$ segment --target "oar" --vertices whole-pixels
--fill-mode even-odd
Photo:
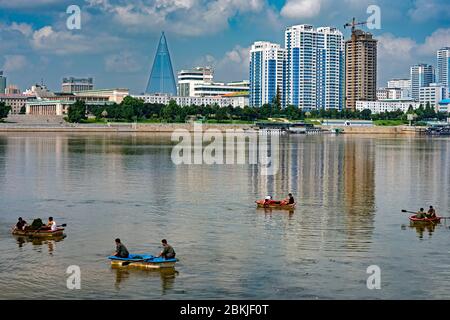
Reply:
[[[404,210],[401,210],[401,212],[406,213],[410,213],[417,214],[417,212],[410,211],[406,210],[402,209]],[[450,219],[450,217],[440,217],[440,219]]]

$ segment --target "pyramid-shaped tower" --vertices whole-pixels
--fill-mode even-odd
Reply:
[[[162,33],[154,60],[150,76],[148,82],[145,93],[153,94],[158,93],[158,94],[163,93],[172,95],[176,95],[177,92],[175,79],[174,77],[172,65],[166,39],[163,31]]]

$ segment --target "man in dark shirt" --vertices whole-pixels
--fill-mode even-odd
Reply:
[[[284,201],[286,202],[284,203],[293,204],[295,203],[295,200],[292,194],[293,193],[289,193],[287,198]]]
[[[129,253],[126,247],[122,244],[120,239],[118,237],[116,240],[115,238],[116,247],[116,251],[114,254],[116,257],[127,258],[129,257]]]
[[[19,216],[18,221],[16,225],[16,228],[19,230],[24,230],[27,224],[27,222],[20,217]]]
[[[429,208],[427,215],[427,218],[436,218],[436,212],[434,208],[432,207],[434,206],[430,206],[430,210]]]
[[[161,256],[165,259],[174,259],[176,254],[172,246],[168,244],[166,239],[164,239],[161,241],[164,248],[163,250],[158,257],[162,257]]]

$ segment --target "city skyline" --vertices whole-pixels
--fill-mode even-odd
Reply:
[[[4,70],[9,83],[17,84],[22,89],[43,79],[52,91],[59,88],[62,76],[94,77],[99,87],[129,87],[134,94],[142,92],[149,74],[153,57],[161,31],[165,31],[169,39],[174,72],[199,65],[209,65],[213,67],[219,81],[229,81],[249,78],[248,71],[249,48],[255,41],[268,41],[282,44],[285,27],[298,24],[311,24],[317,27],[334,26],[344,33],[345,40],[349,38],[350,31],[342,26],[354,16],[361,20],[369,17],[366,11],[370,4],[378,5],[381,10],[381,30],[369,30],[379,41],[379,72],[378,87],[391,78],[407,78],[410,66],[419,63],[436,64],[436,51],[450,43],[449,5],[444,1],[412,1],[393,4],[387,1],[361,1],[341,0],[342,6],[335,6],[328,0],[310,2],[306,0],[271,1],[255,0],[249,2],[235,1],[166,1],[165,7],[157,6],[159,1],[144,1],[126,11],[124,1],[60,1],[47,0],[34,2],[18,1],[11,3],[0,1],[1,14],[0,37],[5,44],[0,50],[0,70]],[[65,12],[69,4],[77,4],[81,7],[82,21],[81,30],[68,30],[65,25],[68,16]],[[129,18],[126,22],[118,13],[129,14]],[[105,26],[99,30],[95,27],[100,23]],[[402,18],[402,25],[397,23]]]

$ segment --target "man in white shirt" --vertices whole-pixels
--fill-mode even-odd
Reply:
[[[57,225],[55,221],[54,222],[53,217],[49,217],[48,220],[47,227],[52,231],[56,231],[57,229]]]

